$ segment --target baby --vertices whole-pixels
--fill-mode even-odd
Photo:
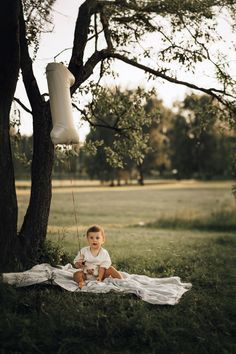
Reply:
[[[74,260],[75,267],[79,270],[73,274],[73,278],[78,284],[81,289],[85,284],[85,280],[93,280],[102,281],[106,278],[110,276],[114,278],[122,279],[122,275],[111,265],[111,260],[108,252],[102,246],[105,241],[105,235],[104,231],[102,227],[98,225],[94,225],[87,230],[87,239],[89,246],[82,248]]]

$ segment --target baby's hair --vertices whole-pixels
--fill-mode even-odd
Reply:
[[[99,225],[94,225],[92,226],[87,230],[86,235],[88,238],[88,234],[91,232],[101,232],[102,235],[104,240],[105,240],[105,233],[103,227],[102,227]]]

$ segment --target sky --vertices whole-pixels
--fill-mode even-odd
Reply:
[[[53,29],[52,33],[45,33],[41,35],[40,48],[37,54],[37,57],[33,65],[34,71],[41,93],[48,93],[45,71],[46,66],[50,62],[68,62],[71,54],[71,50],[73,43],[73,34],[79,6],[84,0],[57,0],[54,6],[53,23]],[[145,75],[142,71],[121,62],[116,62],[114,69],[119,72],[119,77],[115,79],[113,78],[106,79],[104,83],[108,85],[119,85],[123,87],[131,89],[140,86],[150,89],[154,86],[157,90],[159,96],[163,101],[166,106],[171,107],[174,102],[178,100],[181,101],[185,95],[191,92],[188,88],[178,85],[168,83],[158,80],[152,81],[148,83]],[[204,76],[195,75],[185,72],[181,73],[181,79],[198,84],[200,79],[202,83],[211,85],[215,83],[207,67],[204,68],[200,66],[198,72],[205,72]],[[32,120],[30,115],[21,110],[21,126],[20,130],[22,134],[32,135]],[[82,141],[89,130],[89,126],[85,124],[81,125],[79,118],[79,113],[75,111],[74,118]],[[30,108],[22,82],[19,80],[15,96],[19,98]],[[221,28],[225,35],[228,30],[226,24],[223,20]],[[66,48],[71,48],[62,52]],[[230,38],[228,33],[229,42]]]

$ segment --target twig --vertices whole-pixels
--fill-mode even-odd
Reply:
[[[21,102],[19,98],[14,97],[14,101],[16,101],[26,112],[31,114],[32,116],[32,111],[28,108]]]

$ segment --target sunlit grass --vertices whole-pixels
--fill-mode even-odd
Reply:
[[[147,227],[154,228],[182,229],[187,229],[221,231],[236,231],[236,207],[232,206],[231,209],[225,208],[220,208],[213,211],[208,215],[200,217],[187,213],[177,214],[173,216],[163,215],[153,222],[145,224]]]
[[[140,223],[151,223],[163,217],[174,217],[176,213],[190,217],[208,217],[217,208],[221,209],[234,207],[235,201],[231,191],[232,182],[213,182],[211,183],[191,181],[185,182],[171,182],[154,185],[129,187],[118,187],[90,188],[82,187],[78,189],[62,188],[53,189],[53,195],[49,223],[49,232],[52,227],[54,232],[56,227],[61,228],[73,228],[75,225],[75,212],[78,220],[78,225],[86,227],[91,224],[98,223],[108,226],[113,225],[118,228],[121,225],[132,225]],[[18,190],[19,214],[19,228],[22,222],[29,198],[29,194],[25,194],[25,190]],[[74,206],[72,196],[73,191],[75,202],[75,209]]]

